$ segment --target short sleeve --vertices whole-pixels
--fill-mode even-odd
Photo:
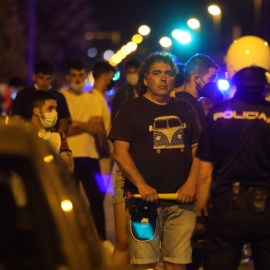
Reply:
[[[131,118],[132,120],[131,114],[132,116],[132,110],[129,106],[129,102],[126,102],[121,108],[116,115],[111,129],[108,136],[108,139],[112,141],[119,140],[129,142],[131,141],[132,131],[132,123]]]

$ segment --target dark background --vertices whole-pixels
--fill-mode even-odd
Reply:
[[[224,69],[224,58],[227,49],[233,39],[233,30],[237,25],[241,31],[241,35],[256,35],[270,42],[270,0],[262,0],[262,8],[259,14],[255,17],[254,5],[259,0],[228,0],[224,1],[182,0],[139,0],[135,1],[113,0],[0,0],[0,82],[7,82],[11,76],[20,76],[27,79],[27,74],[32,72],[30,64],[39,59],[44,58],[52,60],[56,69],[56,78],[64,78],[65,67],[70,59],[79,58],[85,61],[89,70],[95,61],[101,59],[104,51],[110,49],[116,52],[136,34],[140,25],[145,24],[151,28],[151,32],[138,47],[135,53],[129,55],[143,59],[152,52],[164,50],[158,43],[161,36],[169,36],[173,40],[173,44],[169,51],[175,55],[179,62],[186,62],[194,53],[204,53],[215,59],[218,64]],[[187,46],[174,41],[171,35],[172,30],[179,28],[188,30],[186,22],[190,17],[195,17],[200,21],[201,27],[199,31],[191,31],[194,40]],[[211,4],[218,4],[222,11],[220,31],[214,31],[213,22],[213,17],[208,13],[207,8]],[[84,35],[88,32],[114,32],[119,34],[119,40],[113,41],[109,39],[98,39],[86,40]],[[96,47],[98,52],[96,58],[89,58],[86,53],[90,47]],[[29,42],[29,30],[34,33],[34,39]],[[121,69],[123,62],[117,68]]]

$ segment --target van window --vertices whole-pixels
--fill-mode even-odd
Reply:
[[[168,121],[168,125],[170,128],[175,127],[179,127],[181,125],[179,119],[169,119]]]
[[[160,129],[167,128],[167,121],[165,120],[157,120],[155,123],[155,128]]]

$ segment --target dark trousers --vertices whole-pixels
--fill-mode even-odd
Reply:
[[[204,259],[205,254],[205,250],[204,248],[200,248],[196,249],[194,248],[192,251],[192,263],[186,265],[187,270],[199,270],[199,269],[201,266]]]
[[[105,190],[104,185],[100,171],[100,168],[98,159],[95,159],[84,157],[80,158],[74,158],[74,175],[77,181],[81,181],[83,187],[89,201],[90,205],[90,209],[92,213],[93,219],[99,236],[102,240],[106,240],[106,234],[105,217],[104,208],[103,204],[105,196]]]
[[[253,205],[247,190],[245,191],[240,191],[239,201],[237,207],[234,206],[232,202],[232,195],[230,192],[226,192],[217,196],[211,200],[211,208],[208,212],[209,221],[208,219],[206,238],[206,256],[204,264],[204,270],[237,270],[241,257],[242,248],[246,242],[250,242],[254,264],[256,270],[270,270],[270,215],[269,198],[264,212],[256,212],[253,207]]]

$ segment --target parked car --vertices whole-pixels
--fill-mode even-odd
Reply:
[[[101,242],[98,238],[91,215],[82,202],[73,178],[66,170],[65,166],[61,159],[54,151],[48,143],[37,136],[37,130],[29,123],[21,125],[10,122],[8,117],[0,120],[0,252],[0,269],[30,270],[35,269],[77,270],[98,269],[114,269],[102,247]]]

